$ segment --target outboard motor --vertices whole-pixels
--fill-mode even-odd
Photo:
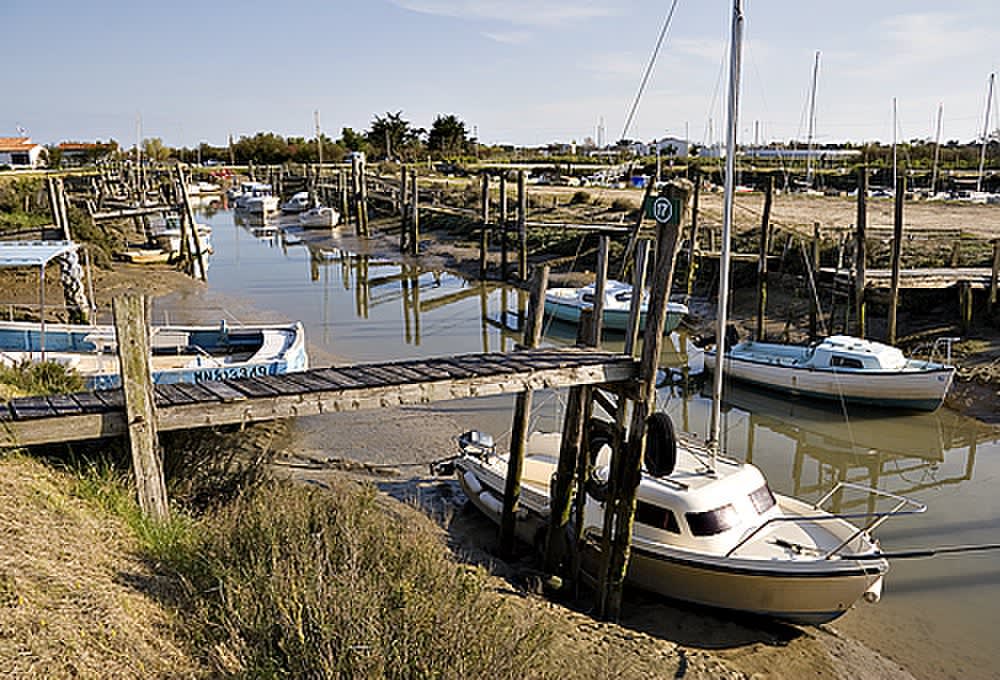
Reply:
[[[474,456],[483,460],[487,460],[496,454],[496,447],[494,439],[490,434],[479,431],[468,431],[458,436],[458,445],[463,454]]]

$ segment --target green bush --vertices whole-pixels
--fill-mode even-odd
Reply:
[[[570,200],[570,205],[581,205],[586,204],[590,202],[591,198],[590,194],[586,191],[582,190],[579,190],[574,192]]]
[[[0,385],[7,386],[7,392],[15,396],[61,394],[83,390],[83,378],[72,369],[53,361],[36,362],[24,361],[14,366],[0,366]]]

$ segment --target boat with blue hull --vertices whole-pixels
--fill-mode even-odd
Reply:
[[[883,407],[934,412],[942,403],[955,375],[955,367],[942,363],[908,358],[897,348],[873,341],[838,334],[808,346],[746,341],[738,343],[726,352],[724,373],[736,379],[762,387],[808,397]],[[705,351],[705,368],[714,371],[717,358],[715,349]]]
[[[234,326],[221,322],[213,326],[153,326],[150,332],[152,377],[156,384],[192,383],[274,375],[307,370],[308,360],[302,324]],[[24,362],[55,361],[81,374],[88,389],[110,389],[120,386],[119,367],[116,352],[116,338],[113,326],[92,325],[44,324],[29,322],[5,322],[0,325],[0,365],[14,366]]]
[[[595,298],[595,284],[578,288],[550,288],[546,292],[544,312],[552,318],[574,324],[578,323],[583,309],[593,309]],[[615,280],[607,280],[604,298],[603,326],[606,331],[627,332],[633,291],[631,285]],[[688,309],[684,304],[670,302],[668,306],[664,333],[669,333],[677,328]],[[639,325],[640,331],[645,329],[648,302],[644,299],[641,306],[641,313]]]

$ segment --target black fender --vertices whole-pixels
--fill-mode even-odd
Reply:
[[[592,418],[587,425],[587,434],[586,445],[590,463],[591,473],[585,483],[586,493],[602,504],[606,501],[609,489],[609,481],[597,478],[593,473],[593,469],[600,451],[605,445],[609,446],[614,450],[616,441],[622,441],[618,427],[613,423],[596,418]]]
[[[674,428],[670,418],[666,413],[658,412],[651,415],[646,421],[647,429],[645,449],[643,458],[647,472],[653,477],[664,477],[672,473],[675,467],[677,458],[677,443]]]

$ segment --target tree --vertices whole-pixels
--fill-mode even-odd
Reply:
[[[367,139],[374,155],[384,157],[388,159],[399,158],[412,158],[418,150],[420,143],[420,137],[424,134],[424,130],[419,128],[413,128],[409,122],[402,118],[402,110],[395,113],[387,112],[384,117],[375,116],[367,135]]]
[[[171,154],[171,150],[164,145],[161,138],[156,137],[143,139],[143,157],[150,161],[157,162],[167,161]]]
[[[344,127],[342,131],[339,145],[352,152],[367,151],[368,142],[364,134],[355,131],[349,127]]]
[[[444,155],[459,155],[465,152],[469,141],[465,124],[454,115],[449,114],[445,116],[438,116],[433,123],[428,136],[428,150]]]

